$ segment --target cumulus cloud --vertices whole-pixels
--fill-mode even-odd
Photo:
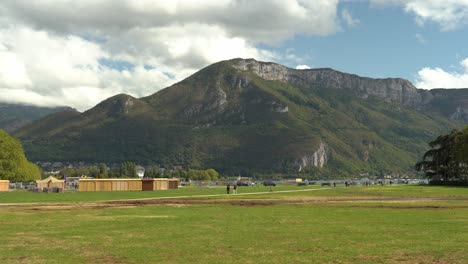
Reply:
[[[458,72],[449,72],[437,67],[433,68],[427,67],[420,70],[417,75],[416,80],[416,86],[420,88],[428,89],[433,88],[468,88],[468,57],[461,62],[461,70]]]
[[[75,36],[61,37],[55,36],[43,31],[35,31],[24,27],[16,28],[0,29],[0,41],[1,45],[0,54],[0,101],[28,103],[39,105],[69,105],[82,110],[91,107],[97,102],[117,93],[124,92],[137,96],[141,96],[153,92],[155,83],[167,84],[171,81],[167,76],[153,70],[138,66],[129,71],[119,71],[99,64],[100,59],[109,57],[109,54],[98,45]]]
[[[259,48],[259,44],[279,43],[298,34],[311,35],[326,35],[335,33],[339,28],[336,16],[338,0],[275,0],[269,1],[209,0],[203,1],[177,0],[83,0],[77,1],[69,0],[53,1],[5,0],[0,3],[0,101],[31,103],[39,105],[68,105],[83,110],[114,94],[127,93],[138,97],[148,95],[188,76],[206,65],[221,60],[239,57],[273,61],[282,59],[291,60],[291,54],[277,54],[266,48]]]
[[[338,29],[336,18],[336,12],[338,0],[261,0],[257,1],[233,0],[206,0],[202,1],[186,0],[123,0],[119,1],[109,0],[63,0],[59,1],[47,0],[38,1],[22,0],[3,0],[4,15],[16,20],[20,20],[36,27],[50,29],[59,32],[93,32],[99,35],[116,33],[136,28],[146,28],[163,27],[193,23],[212,25],[217,25],[223,28],[230,37],[236,36],[246,38],[253,41],[274,41],[283,40],[299,33],[317,35],[325,35],[333,33]]]
[[[296,68],[298,70],[302,70],[311,69],[311,67],[307,65],[297,65]]]
[[[468,0],[371,0],[371,4],[378,6],[395,5],[403,7],[405,11],[414,15],[415,15],[415,19],[418,24],[422,25],[429,21],[440,25],[443,31],[447,31],[456,29],[464,25],[468,24]]]

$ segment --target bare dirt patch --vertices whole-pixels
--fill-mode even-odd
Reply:
[[[468,197],[449,197],[445,198],[433,197],[423,198],[419,197],[415,198],[411,197],[309,197],[268,199],[270,198],[225,198],[221,199],[211,198],[175,198],[162,198],[134,200],[135,199],[126,200],[95,202],[71,203],[61,203],[53,204],[49,203],[39,204],[15,204],[0,207],[0,211],[29,212],[54,211],[54,210],[67,211],[73,211],[79,209],[96,209],[119,208],[130,208],[144,206],[166,206],[181,207],[199,205],[226,205],[252,207],[257,206],[270,206],[290,204],[295,205],[321,203],[325,204],[350,203],[343,207],[368,208],[393,209],[421,209],[432,210],[443,209],[468,208],[468,205],[436,205],[418,204],[419,202],[468,201]],[[372,203],[383,203],[385,204],[373,205]],[[369,205],[362,204],[365,203],[370,203]]]
[[[396,253],[396,254],[392,256],[389,260],[389,263],[408,264],[416,263],[433,264],[446,264],[463,263],[455,260],[448,260],[441,258],[440,259],[430,255],[417,255]]]

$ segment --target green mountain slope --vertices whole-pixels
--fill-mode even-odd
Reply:
[[[44,117],[50,114],[67,110],[71,110],[71,108],[63,107],[40,107],[28,105],[14,104],[0,103],[0,129],[3,129],[8,132],[12,132],[30,124],[34,121]]]
[[[18,131],[16,135],[22,139],[28,156],[33,160],[88,161],[119,162],[130,160],[145,163],[157,163],[165,165],[180,165],[193,168],[212,167],[228,174],[279,173],[305,173],[340,176],[354,175],[360,173],[402,172],[410,170],[417,159],[426,149],[426,142],[440,134],[461,126],[462,122],[451,120],[441,109],[431,108],[431,97],[423,90],[416,89],[410,82],[400,79],[370,79],[326,69],[300,71],[287,68],[278,64],[236,59],[211,65],[181,82],[147,97],[138,99],[125,95],[118,95],[108,99],[83,114],[56,114]]]

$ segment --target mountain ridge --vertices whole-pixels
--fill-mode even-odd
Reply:
[[[281,173],[288,174],[300,172],[315,176],[319,175],[396,172],[410,171],[415,161],[425,150],[427,141],[451,128],[461,127],[463,123],[445,116],[451,113],[453,106],[442,96],[438,97],[439,103],[433,112],[423,108],[433,106],[429,103],[418,105],[412,104],[414,98],[418,99],[418,90],[409,81],[401,79],[386,79],[371,83],[373,79],[342,73],[332,70],[294,70],[278,64],[236,59],[216,63],[173,85],[147,97],[137,98],[126,95],[119,95],[106,99],[95,107],[81,114],[70,114],[69,119],[60,120],[61,125],[48,129],[50,122],[39,121],[18,131],[16,135],[25,142],[25,149],[31,159],[99,161],[112,162],[133,161],[198,168],[212,167],[229,174]],[[368,90],[374,86],[378,87],[379,91]],[[389,93],[391,98],[381,97]]]
[[[0,129],[4,129],[6,132],[11,133],[19,129],[20,128],[30,124],[35,121],[53,113],[72,110],[73,108],[63,106],[61,107],[49,107],[37,106],[26,104],[10,103],[0,102]]]
[[[324,68],[297,70],[272,62],[265,63],[250,59],[245,60],[239,59],[234,59],[230,61],[237,63],[237,67],[243,70],[254,70],[257,74],[263,78],[271,80],[277,80],[285,82],[290,82],[301,86],[322,85],[339,89],[347,89],[355,91],[355,95],[365,99],[369,96],[375,96],[389,102],[399,103],[407,106],[414,107],[419,110],[426,110],[431,108],[431,102],[456,90],[461,91],[466,91],[466,89],[431,89],[429,90],[416,88],[410,81],[402,78],[371,78],[343,72],[330,68]],[[464,114],[461,120],[468,123],[468,104],[465,103],[452,109],[452,113],[457,112],[457,108],[463,109]],[[463,100],[468,100],[468,93],[463,93]],[[322,78],[328,80],[328,83],[319,82]],[[270,73],[273,72],[273,77]]]

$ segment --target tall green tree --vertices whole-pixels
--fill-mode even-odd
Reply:
[[[126,177],[130,178],[134,178],[138,177],[136,171],[136,164],[133,162],[125,162],[121,164],[120,171],[120,177],[122,178],[126,178]]]
[[[161,173],[159,166],[155,166],[157,165],[151,167],[146,171],[145,172],[145,177],[157,178],[161,177],[162,174]]]
[[[2,130],[0,130],[0,179],[9,180],[13,182],[20,181],[33,181],[41,178],[41,172],[38,166],[29,162],[26,157],[23,149],[20,143],[15,139]]]
[[[99,168],[96,166],[90,166],[89,169],[89,176],[95,178],[99,178]]]
[[[216,170],[212,169],[208,169],[207,171],[206,169],[206,172],[209,176],[212,181],[214,181],[218,180],[219,176],[219,174]]]
[[[99,166],[99,178],[108,178],[107,165],[105,163],[101,163]]]
[[[466,173],[466,162],[462,154],[466,145],[465,136],[463,132],[458,130],[454,130],[449,134],[440,136],[429,143],[430,149],[423,155],[423,159],[416,164],[416,169],[425,172],[427,177],[440,176],[446,181],[449,179],[458,179],[461,175]]]

